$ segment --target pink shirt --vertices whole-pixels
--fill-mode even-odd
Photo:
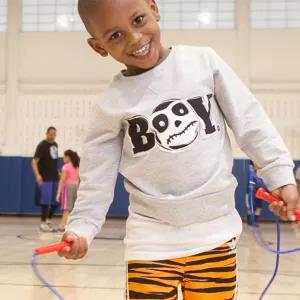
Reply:
[[[66,178],[65,185],[74,184],[78,184],[79,182],[79,168],[74,168],[73,164],[72,163],[68,163],[63,166],[62,171],[66,172],[67,176]]]

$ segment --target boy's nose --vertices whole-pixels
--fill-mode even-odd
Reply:
[[[129,44],[131,46],[138,43],[141,39],[142,38],[142,34],[139,32],[134,32],[130,35]]]

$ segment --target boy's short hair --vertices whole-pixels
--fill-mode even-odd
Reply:
[[[100,4],[103,0],[79,0],[78,3],[78,12],[85,26],[87,31],[91,34],[92,33],[91,30],[89,22],[89,13],[92,7],[92,6]]]
[[[79,0],[78,3],[78,12],[85,26],[87,31],[92,35],[93,35],[89,20],[89,14],[91,10],[94,5],[98,5],[105,0]],[[144,0],[146,1],[148,0]]]

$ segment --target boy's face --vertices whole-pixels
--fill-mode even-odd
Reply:
[[[93,34],[93,38],[89,40],[90,46],[97,52],[103,56],[111,55],[116,60],[126,65],[128,70],[141,69],[149,69],[154,67],[158,62],[163,54],[163,49],[160,40],[160,30],[157,22],[160,18],[156,4],[154,0],[103,0],[90,14],[90,23]]]

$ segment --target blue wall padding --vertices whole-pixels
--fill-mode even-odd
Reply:
[[[34,206],[34,193],[35,181],[31,166],[31,158],[19,157],[0,157],[0,186],[1,190],[0,205],[0,213],[31,214],[39,214],[39,207]],[[243,219],[246,215],[247,211],[245,203],[245,196],[248,186],[248,160],[236,159],[234,162],[233,173],[236,177],[239,184],[236,191],[236,206],[238,211]],[[114,200],[110,208],[108,216],[112,216],[123,217],[128,215],[129,196],[124,187],[123,182],[123,177],[119,174],[116,185]],[[267,204],[264,204],[263,208],[262,218],[268,219],[272,218],[272,214],[267,210]],[[295,162],[296,167],[300,165],[300,161]],[[62,160],[60,159],[59,164],[61,168],[62,165]]]

